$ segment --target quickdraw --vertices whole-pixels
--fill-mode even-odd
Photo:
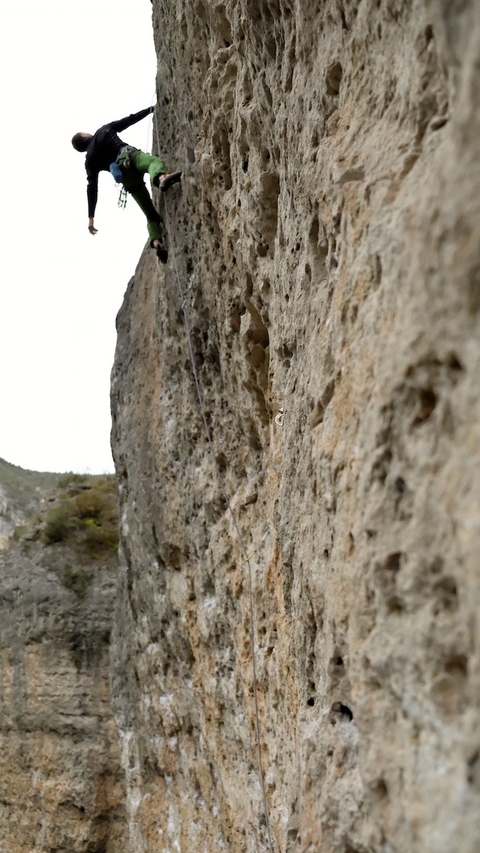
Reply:
[[[118,207],[122,209],[124,209],[126,206],[128,194],[127,191],[123,185],[120,190],[120,192],[118,200]]]

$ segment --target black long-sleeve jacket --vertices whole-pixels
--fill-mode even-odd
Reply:
[[[88,217],[94,217],[98,194],[98,175],[101,170],[109,171],[110,164],[115,161],[120,150],[127,144],[120,139],[116,132],[121,132],[130,126],[138,122],[154,110],[153,106],[139,112],[100,127],[92,137],[88,145],[85,161],[85,166],[87,174]]]

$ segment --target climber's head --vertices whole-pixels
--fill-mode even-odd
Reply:
[[[80,152],[85,152],[92,137],[92,134],[83,132],[79,132],[74,135],[72,139],[72,145],[74,149]]]

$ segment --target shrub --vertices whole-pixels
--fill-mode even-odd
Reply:
[[[115,551],[118,545],[118,512],[115,477],[90,478],[89,486],[73,496],[61,495],[59,502],[46,513],[43,531],[43,539],[48,544],[65,542],[83,550],[91,557],[99,557],[106,552]]]
[[[72,472],[68,472],[59,477],[58,485],[60,488],[64,488],[72,484],[81,484],[85,483],[88,479],[88,475],[84,474],[79,474]]]
[[[66,498],[49,510],[46,515],[43,537],[47,544],[50,544],[64,541],[71,536],[78,523],[77,514],[74,499]]]
[[[16,542],[20,541],[28,529],[28,526],[22,525],[18,526],[16,526],[13,534],[13,538],[15,542]]]

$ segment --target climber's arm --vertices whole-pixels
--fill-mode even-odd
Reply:
[[[155,110],[153,106],[140,111],[138,113],[132,114],[122,119],[112,122],[110,126],[116,132],[121,132],[132,125],[138,122]]]
[[[98,194],[98,172],[87,170],[87,189],[88,211],[88,229],[91,234],[96,234],[97,230],[94,226],[94,217]]]

